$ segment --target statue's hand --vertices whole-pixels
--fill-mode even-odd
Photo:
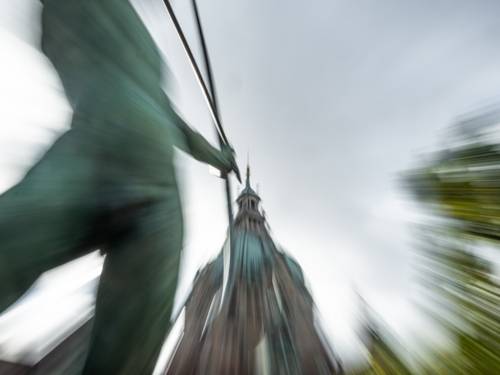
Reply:
[[[239,169],[236,160],[236,155],[234,149],[229,145],[225,145],[223,146],[222,147],[222,152],[224,159],[225,157],[226,162],[225,164],[227,165],[226,169],[221,171],[223,176],[221,177],[226,178],[229,173],[234,172],[235,176],[241,184],[241,177]]]

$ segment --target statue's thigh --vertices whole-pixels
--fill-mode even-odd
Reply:
[[[111,245],[108,250],[100,282],[96,306],[94,332],[85,372],[87,374],[105,373],[136,374],[151,374],[168,329],[176,289],[182,241],[182,220],[177,195],[138,210],[135,218],[136,222],[128,235],[121,238],[119,242]]]

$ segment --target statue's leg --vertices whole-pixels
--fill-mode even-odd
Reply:
[[[91,250],[87,242],[89,232],[88,219],[92,210],[91,201],[82,198],[88,196],[89,178],[89,163],[79,146],[80,141],[75,138],[74,132],[70,131],[62,136],[18,184],[0,196],[0,312],[17,300],[43,272],[67,262]]]
[[[23,189],[24,181],[0,196],[0,314],[23,295],[43,271],[37,263],[36,254],[44,245],[35,242],[45,237],[40,227],[42,223],[36,218],[41,216],[40,208],[33,210],[36,206],[28,203],[29,199],[22,199],[19,194]],[[48,219],[50,215],[45,218]]]
[[[151,375],[170,325],[170,319],[176,288],[182,240],[182,220],[179,201],[176,189],[172,189],[172,194],[164,200],[144,206],[134,213],[135,219],[127,234],[108,249],[98,291],[95,314],[94,331],[89,354],[84,372],[85,375],[108,374]]]

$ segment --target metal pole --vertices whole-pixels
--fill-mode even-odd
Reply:
[[[201,23],[196,0],[192,0],[193,8],[203,54],[208,82],[208,87],[211,93],[212,101],[217,115],[220,121],[221,119],[216,91],[215,81],[213,77],[213,72]],[[233,216],[231,204],[228,204],[228,213],[231,218],[229,225],[229,231],[230,251],[228,264],[229,266],[223,281],[223,292],[225,292],[221,299],[221,305],[226,299],[226,295],[230,295],[234,284],[234,276],[235,258],[233,238],[233,224],[232,220]],[[232,199],[230,190],[229,181],[226,180],[226,193],[229,198],[227,199]]]
[[[189,60],[197,81],[201,88],[211,116],[214,122],[220,142],[225,145],[230,145],[223,129],[217,112],[211,99],[211,97],[190,47],[187,41],[180,25],[170,4],[169,0],[163,0],[165,5],[176,30],[178,36],[183,46],[183,48]]]
[[[192,4],[194,12],[197,28],[199,34],[200,42],[202,49],[208,81],[208,87],[211,93],[214,108],[220,121],[221,118],[218,103],[218,98],[216,94],[216,90],[215,83],[213,77],[213,71],[212,69],[205,38],[201,23],[198,9],[197,5],[196,0],[192,0]]]
[[[169,0],[164,0],[164,3],[188,58],[198,83],[201,88],[203,93],[216,129],[220,145],[229,145],[228,141],[221,123],[216,100],[214,82],[205,42],[199,19],[198,11],[195,3],[193,1],[196,19],[204,56],[210,88],[210,92],[205,83],[203,77],[197,64],[194,56],[180,25],[170,4]],[[227,204],[227,209],[229,229],[229,241],[230,251],[229,268],[227,275],[233,275],[232,269],[234,264],[233,227],[232,194],[229,178],[226,175],[225,182],[225,189]],[[223,281],[223,290],[232,289],[226,287],[229,282],[231,286],[233,281],[227,279]],[[222,295],[222,301],[225,299]]]

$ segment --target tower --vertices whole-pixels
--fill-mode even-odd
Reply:
[[[232,242],[234,258],[230,260],[233,274],[229,276],[228,290],[223,292],[224,268],[224,249],[229,243],[228,239],[217,257],[198,272],[190,295],[185,305],[184,331],[171,358],[166,374],[206,375],[303,374],[329,375],[342,373],[341,367],[323,334],[315,323],[313,299],[305,285],[302,269],[298,263],[277,247],[269,232],[267,222],[262,210],[260,197],[251,186],[249,166],[247,168],[246,183],[237,199],[238,211],[235,218]]]
[[[266,230],[265,225],[265,219],[260,209],[260,205],[261,199],[251,186],[250,179],[250,167],[247,166],[245,186],[237,199],[238,211],[234,224],[236,229],[255,232],[262,233]]]

